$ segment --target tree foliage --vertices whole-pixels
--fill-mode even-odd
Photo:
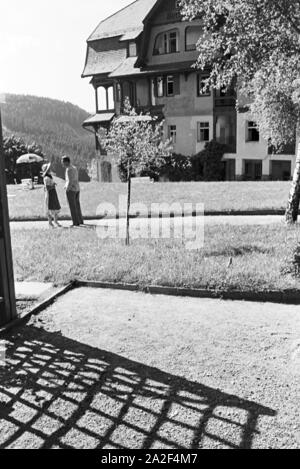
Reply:
[[[204,149],[192,158],[193,171],[196,177],[195,180],[200,180],[212,182],[213,181],[220,181],[224,180],[223,171],[224,173],[223,158],[224,154],[227,148],[226,145],[220,143],[215,140],[210,140],[212,141],[206,143]]]
[[[129,234],[130,220],[131,188],[131,178],[134,176],[140,176],[143,172],[157,170],[167,163],[166,162],[171,153],[172,147],[170,141],[163,138],[163,122],[157,122],[148,115],[138,115],[133,107],[132,108],[128,99],[126,99],[124,105],[124,115],[120,117],[115,118],[107,134],[104,144],[107,150],[114,155],[115,163],[120,167],[127,168],[127,181],[128,185],[127,208],[127,216],[126,245],[129,245],[130,238]]]
[[[166,178],[171,182],[191,181],[193,179],[192,162],[192,157],[174,153],[167,158],[166,163],[160,170],[160,176]]]
[[[129,177],[140,176],[143,172],[152,171],[158,172],[161,167],[166,164],[167,158],[170,156],[172,147],[170,141],[163,139],[163,122],[156,122],[149,116],[142,116],[137,114],[134,108],[132,108],[128,100],[125,100],[124,114],[128,119],[117,118],[113,121],[105,142],[105,147],[114,157],[115,162],[119,167],[128,168]]]
[[[25,175],[30,177],[31,173],[27,165],[23,165],[17,166],[17,159],[21,156],[28,153],[33,153],[38,155],[44,158],[44,154],[42,148],[34,142],[28,145],[20,138],[18,138],[14,136],[5,137],[3,141],[3,146],[5,162],[5,168],[8,182],[13,183],[15,179],[19,179]],[[33,174],[38,176],[40,165],[35,165],[33,168]]]
[[[211,72],[207,85],[219,88],[223,86],[229,87],[234,80],[238,79],[238,85],[241,92],[251,102],[251,113],[258,123],[262,134],[266,139],[271,139],[275,146],[288,143],[294,137],[296,124],[300,116],[299,95],[300,59],[300,0],[181,0],[184,16],[189,19],[201,17],[203,26],[203,35],[198,43],[199,57],[196,66],[201,69],[209,68]]]

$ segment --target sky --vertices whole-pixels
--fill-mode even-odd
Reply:
[[[81,75],[84,67],[86,51],[86,40],[101,21],[118,10],[133,2],[132,0],[0,0],[0,93],[28,94],[47,97],[71,102],[78,105],[89,112],[93,112],[95,106],[93,88],[89,83],[90,79],[82,79]]]

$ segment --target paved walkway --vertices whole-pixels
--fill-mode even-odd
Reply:
[[[18,300],[27,299],[38,299],[43,298],[52,291],[53,287],[52,283],[29,282],[15,282],[15,287],[16,297]]]
[[[197,220],[210,225],[223,224],[228,224],[237,226],[248,225],[263,225],[284,223],[284,217],[275,215],[270,216],[206,216],[201,218],[197,217]],[[42,229],[40,230],[48,229],[48,222],[11,222],[11,228],[24,230],[27,229]],[[109,220],[92,220],[86,222],[87,227],[111,227],[117,224],[125,227],[126,219],[114,220],[107,219]],[[156,219],[148,220],[150,219],[137,218],[139,219],[132,219],[130,223],[133,229],[143,226],[150,226],[157,223],[159,220],[164,226],[171,220],[165,218],[160,220]],[[192,227],[196,222],[195,217],[184,217],[186,218],[176,217],[177,218],[171,219],[172,224],[174,222],[175,226],[182,225],[183,222],[185,227]],[[70,227],[71,222],[62,221],[61,223],[64,228]]]
[[[134,448],[157,449],[208,448],[212,449],[231,448],[295,449],[300,447],[299,408],[300,364],[300,308],[292,306],[154,296],[138,293],[82,288],[68,293],[47,310],[23,326],[5,335],[6,366],[0,372],[0,448],[70,448],[113,449]]]

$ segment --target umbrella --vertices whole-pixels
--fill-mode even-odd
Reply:
[[[30,164],[31,178],[32,181],[33,179],[33,177],[31,164],[34,163],[39,163],[44,161],[42,157],[38,155],[31,153],[23,155],[17,159],[16,164]],[[34,187],[32,182],[32,184],[32,190]]]
[[[16,162],[18,164],[24,164],[39,163],[43,161],[43,158],[38,155],[34,154],[25,154],[18,158]]]

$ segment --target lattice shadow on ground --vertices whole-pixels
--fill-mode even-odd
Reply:
[[[258,419],[263,416],[275,417],[273,410],[239,398],[125,358],[112,353],[94,348],[63,337],[60,333],[47,332],[43,329],[26,325],[3,338],[7,339],[6,367],[0,369],[0,448],[132,448],[159,448],[194,449],[206,447],[231,448],[251,448],[257,428]]]

